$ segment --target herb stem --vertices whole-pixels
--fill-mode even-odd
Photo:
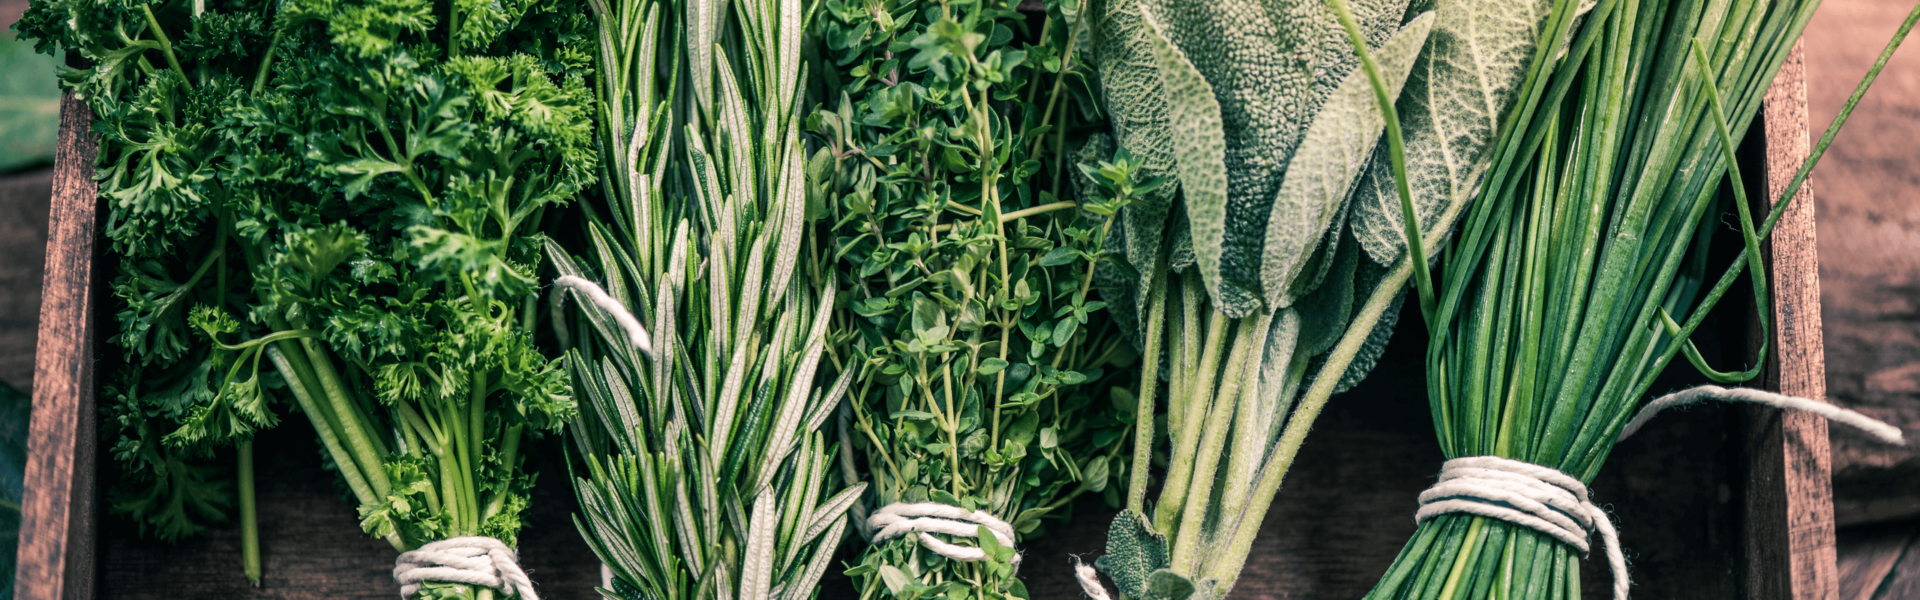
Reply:
[[[142,3],[141,8],[145,19],[152,30],[170,67],[183,81],[188,81],[187,76],[172,48],[171,42],[159,24],[150,6]]]
[[[1168,269],[1166,251],[1163,246],[1157,253],[1147,291],[1149,302],[1148,319],[1145,324],[1140,383],[1136,400],[1134,445],[1126,504],[1127,510],[1144,515],[1147,490],[1150,480],[1151,460],[1155,429],[1155,398],[1159,385],[1159,369],[1166,308]],[[1108,224],[1122,216],[1117,213],[1109,217]],[[1103,352],[1101,363],[1107,354]]]
[[[240,443],[237,448],[238,468],[238,489],[241,531],[243,570],[253,587],[259,587],[262,576],[255,488],[253,444],[253,440],[249,439]]]
[[[282,374],[303,412],[309,416],[324,446],[333,458],[341,474],[347,481],[349,487],[362,505],[376,504],[376,498],[366,479],[350,454],[341,443],[336,433],[338,429],[330,412],[314,396],[310,389],[312,374],[295,361],[304,361],[301,355],[283,352],[277,343],[268,347],[265,351],[269,359]],[[399,542],[397,538],[389,537],[396,550],[405,550],[405,544]]]
[[[1209,404],[1205,422],[1199,435],[1200,441],[1193,458],[1194,464],[1179,529],[1182,535],[1175,537],[1171,568],[1177,573],[1191,573],[1197,559],[1201,540],[1207,537],[1204,527],[1211,504],[1216,476],[1225,442],[1243,393],[1243,384],[1264,347],[1265,333],[1272,314],[1263,312],[1258,316],[1238,319],[1232,347],[1216,393],[1212,394],[1211,403],[1196,402],[1194,406]]]
[[[390,484],[387,479],[373,439],[365,425],[365,418],[349,398],[326,352],[311,339],[301,339],[299,343],[306,353],[310,368],[326,397],[331,403],[331,409],[338,418],[338,426],[353,460],[359,465],[376,495],[375,499],[384,498],[390,493]]]
[[[284,34],[284,30],[276,27],[275,32],[264,54],[257,72],[252,90],[256,94],[261,93],[266,85],[275,54]]]
[[[1196,457],[1203,432],[1170,427],[1174,435],[1174,450],[1169,461],[1169,471],[1163,485],[1161,502],[1157,508],[1154,523],[1163,535],[1176,539],[1186,502],[1192,499],[1187,494],[1190,482],[1195,476]],[[1221,311],[1213,311],[1208,316],[1207,331],[1195,382],[1187,391],[1193,396],[1185,399],[1183,422],[1197,425],[1205,418],[1211,405],[1215,379],[1218,374],[1220,360],[1230,334],[1225,331],[1227,318]],[[1199,498],[1199,502],[1206,502],[1208,498]]]
[[[1019,210],[1004,214],[999,218],[1000,223],[1006,223],[1023,218],[1055,211],[1077,208],[1078,204],[1072,201],[1060,201]],[[946,231],[951,229],[956,225],[951,222],[934,226],[933,231]],[[961,206],[955,205],[956,209]]]
[[[1416,285],[1423,315],[1429,323],[1434,319],[1437,304],[1420,229],[1418,214],[1413,207],[1406,167],[1404,141],[1395,104],[1349,8],[1344,0],[1328,0],[1346,34],[1375,93],[1376,102],[1383,116],[1396,188],[1400,202],[1407,250],[1413,260]]]

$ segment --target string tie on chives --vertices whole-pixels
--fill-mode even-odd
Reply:
[[[940,503],[892,503],[870,516],[866,522],[875,530],[871,542],[876,543],[917,532],[921,546],[950,559],[966,562],[984,561],[987,557],[984,549],[949,543],[930,534],[937,533],[961,537],[977,537],[979,527],[984,526],[994,535],[1001,546],[1015,548],[1014,530],[1008,523],[980,510],[969,510]],[[1016,553],[1011,562],[1017,568],[1022,558]]]
[[[1416,516],[1416,524],[1449,513],[1465,513],[1504,521],[1539,531],[1584,553],[1590,552],[1589,532],[1598,531],[1606,548],[1609,564],[1614,574],[1614,599],[1626,599],[1628,582],[1625,560],[1618,543],[1617,532],[1604,511],[1591,503],[1586,487],[1578,480],[1553,468],[1495,456],[1475,456],[1451,459],[1444,464],[1438,482],[1419,496],[1421,506]]]
[[[1833,422],[1848,426],[1890,445],[1904,445],[1904,437],[1900,429],[1857,412],[1822,401],[1785,395],[1751,388],[1727,388],[1711,385],[1703,385],[1663,396],[1648,403],[1622,430],[1617,440],[1623,440],[1635,433],[1658,413],[1666,409],[1712,400],[1758,404],[1814,414]]]
[[[586,296],[593,305],[611,316],[619,327],[628,334],[629,340],[637,350],[652,358],[654,354],[649,334],[635,316],[601,287],[589,280],[573,275],[565,275],[554,280],[554,286],[568,289]],[[563,298],[562,294],[556,293],[551,296],[554,331],[562,346],[570,346],[569,335],[562,322],[559,309]]]
[[[1613,577],[1613,599],[1626,600],[1630,584],[1626,562],[1619,545],[1617,532],[1606,513],[1591,502],[1587,488],[1578,480],[1557,469],[1494,455],[1455,458],[1445,463],[1437,482],[1419,496],[1420,508],[1416,515],[1416,524],[1449,513],[1465,513],[1503,521],[1536,530],[1584,553],[1590,553],[1589,533],[1599,533]],[[1749,388],[1733,389],[1704,385],[1654,399],[1623,429],[1618,439],[1625,440],[1664,409],[1712,400],[1751,403],[1810,413],[1862,431],[1888,444],[1904,445],[1904,437],[1898,428],[1829,403]]]
[[[540,600],[530,579],[517,563],[517,554],[498,539],[480,536],[454,538],[433,542],[399,555],[393,574],[396,581],[401,584],[401,598],[408,598],[418,592],[422,583],[429,581],[460,583],[496,589],[510,596],[519,596],[529,600]]]

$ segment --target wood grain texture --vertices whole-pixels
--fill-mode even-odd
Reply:
[[[1905,526],[1887,527],[1870,530],[1840,530],[1837,535],[1839,583],[1839,600],[1872,600],[1880,585],[1893,572],[1906,550],[1915,540],[1916,527],[1910,524]]]
[[[1749,407],[1745,449],[1749,461],[1744,516],[1743,597],[1768,600],[1829,600],[1839,596],[1826,422],[1812,415]],[[1811,187],[1802,187],[1762,250],[1768,263],[1774,331],[1763,382],[1765,388],[1800,397],[1824,399],[1824,359],[1820,321],[1818,271]],[[1767,192],[1756,201],[1769,204],[1783,193],[1808,154],[1804,47],[1798,42],[1767,92],[1763,113]]]
[[[89,134],[90,111],[70,94],[63,97],[50,219],[35,366],[32,422],[29,437],[15,597],[24,600],[91,599],[96,565],[94,538],[98,511],[94,473],[96,429],[92,365],[93,352],[94,278],[97,196],[91,176],[96,147]]]
[[[1868,582],[1873,586],[1866,591],[1871,593],[1870,600],[1909,600],[1920,597],[1920,538],[1909,542],[1900,556],[1896,565],[1877,581]]]
[[[1813,171],[1819,185],[1815,206],[1821,256],[1820,273],[1828,400],[1904,429],[1911,440],[1920,436],[1920,209],[1920,154],[1913,151],[1912,141],[1920,138],[1920,43],[1910,34]],[[1854,0],[1824,3],[1806,28],[1810,125],[1818,129],[1836,117],[1853,88],[1913,6],[1911,0]],[[1830,427],[1836,525],[1841,526],[1920,518],[1920,446],[1890,446],[1844,427]]]
[[[100,597],[114,599],[159,600],[186,598],[213,600],[265,599],[284,600],[393,600],[398,594],[391,573],[397,553],[385,542],[362,534],[353,504],[347,500],[335,474],[320,467],[320,450],[311,427],[301,418],[288,418],[285,425],[262,434],[256,441],[259,520],[264,575],[261,587],[251,587],[241,572],[239,527],[232,523],[211,528],[202,535],[174,544],[140,538],[131,522],[119,517],[109,518],[101,532],[105,570]],[[527,467],[538,475],[519,543],[521,561],[543,598],[561,600],[598,598],[591,589],[599,583],[598,562],[570,522],[576,509],[563,467],[543,458],[561,455],[551,438],[530,446]]]

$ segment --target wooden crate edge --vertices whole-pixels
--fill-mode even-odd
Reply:
[[[97,147],[90,133],[91,114],[85,103],[68,93],[62,99],[35,366],[33,399],[14,595],[21,600],[92,599],[96,580],[97,484],[93,475],[97,434],[93,366],[94,273],[98,198],[91,173]]]
[[[1767,600],[1823,600],[1838,597],[1838,579],[1827,423],[1815,415],[1764,408],[1746,408],[1743,451],[1748,463],[1742,527],[1744,597]],[[1824,363],[1812,186],[1800,188],[1762,251],[1768,264],[1773,328],[1769,357],[1761,383],[1765,388],[1795,396],[1825,400]],[[1797,42],[1768,90],[1763,111],[1765,134],[1767,194],[1753,201],[1766,209],[1784,192],[1810,153],[1804,42]]]

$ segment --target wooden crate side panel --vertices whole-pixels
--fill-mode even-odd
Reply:
[[[15,594],[21,600],[92,599],[96,560],[94,540],[98,522],[94,470],[96,427],[93,379],[93,268],[95,257],[97,192],[91,176],[97,147],[90,134],[90,110],[70,94],[62,98],[61,114],[36,357],[32,420],[29,438]]]
[[[1744,448],[1750,462],[1745,500],[1744,597],[1769,600],[1825,600],[1837,597],[1838,589],[1827,423],[1810,414],[1749,407]],[[1824,366],[1813,202],[1810,184],[1798,191],[1763,250],[1767,259],[1774,329],[1763,383],[1766,388],[1799,397],[1824,399]],[[1784,192],[1810,151],[1803,44],[1797,43],[1768,91],[1764,107],[1767,158],[1766,195],[1753,201],[1769,205]]]

